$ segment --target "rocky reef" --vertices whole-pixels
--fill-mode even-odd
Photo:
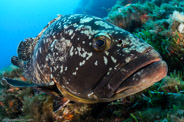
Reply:
[[[182,2],[174,0],[165,1],[163,0],[163,3],[159,2],[160,1],[153,0],[149,2],[135,3],[129,4],[124,1],[126,0],[119,0],[116,5],[112,8],[108,15],[107,20],[112,23],[120,27],[133,33],[144,40],[151,44],[162,56],[169,66],[169,71],[179,70],[183,70],[184,68],[183,60],[184,56],[183,47],[184,40],[183,35],[184,37],[183,28],[184,30],[183,24],[184,16],[183,11],[184,13],[184,2]]]
[[[53,112],[53,97],[43,93],[37,93],[34,89],[30,88],[21,89],[19,88],[14,88],[3,82],[3,77],[29,82],[23,76],[23,72],[18,68],[11,66],[0,71],[0,121],[33,121],[37,122],[42,121],[48,122],[57,121],[73,121],[106,122],[119,122],[123,121],[127,122],[150,121],[184,121],[184,48],[184,2],[177,0],[148,0],[150,1],[142,0],[118,0],[116,5],[114,5],[106,18],[106,20],[116,25],[133,33],[138,37],[141,38],[154,47],[162,56],[167,63],[169,68],[169,71],[167,76],[159,82],[155,84],[151,87],[141,92],[131,96],[108,103],[102,103],[89,105],[85,104],[70,102],[64,106],[57,112]],[[67,99],[63,97],[62,101],[67,101]]]

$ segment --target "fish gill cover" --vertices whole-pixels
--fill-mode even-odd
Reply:
[[[131,32],[138,37],[141,38],[154,47],[161,55],[168,65],[169,70],[168,74],[165,78],[148,89],[134,95],[108,103],[91,104],[92,105],[69,102],[66,106],[68,100],[65,98],[59,100],[65,105],[56,112],[53,112],[53,104],[52,106],[53,97],[44,93],[37,93],[34,89],[30,88],[22,89],[24,88],[15,88],[6,84],[3,80],[1,86],[0,105],[1,109],[0,119],[5,121],[15,119],[25,121],[41,121],[39,120],[48,121],[119,121],[183,121],[184,115],[184,101],[183,97],[184,79],[183,67],[184,69],[183,56],[184,37],[183,33],[184,27],[184,16],[183,12],[184,2],[176,0],[163,1],[154,0],[147,2],[140,0],[118,0],[117,4],[112,8],[107,17],[106,20],[118,26]],[[22,70],[16,67],[11,67],[8,69],[4,69],[1,74],[0,78],[4,77],[20,81],[28,82],[23,76]]]

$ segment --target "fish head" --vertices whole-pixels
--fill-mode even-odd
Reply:
[[[50,31],[54,28],[59,28],[60,25],[62,29],[59,30],[55,29],[57,31],[60,33],[58,38],[56,42],[52,45],[49,53],[47,54],[54,56],[47,60],[52,60],[49,64],[50,68],[57,69],[51,71],[52,76],[55,78],[59,88],[64,95],[65,96],[75,101],[86,103],[102,102],[106,102],[114,100],[128,96],[134,94],[147,88],[163,78],[167,73],[167,65],[162,59],[158,52],[153,49],[154,48],[142,40],[137,38],[132,34],[116,26],[111,24],[100,18],[91,16],[83,15],[74,15],[63,17],[58,20]],[[57,50],[57,45],[61,45],[63,51],[58,52],[62,58],[62,61],[55,57],[58,56],[54,50]],[[49,31],[45,32],[49,34]]]

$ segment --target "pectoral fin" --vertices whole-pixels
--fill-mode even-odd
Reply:
[[[41,91],[51,95],[61,97],[62,95],[54,83],[54,85],[36,84],[33,84],[22,81],[15,80],[7,78],[4,78],[4,81],[8,84],[14,87],[24,88],[29,87],[31,87],[39,91]]]
[[[41,85],[27,83],[27,82],[15,80],[6,78],[3,78],[6,83],[14,87],[24,88],[27,87],[38,87]]]

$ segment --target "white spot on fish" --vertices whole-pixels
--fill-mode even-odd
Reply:
[[[85,60],[84,60],[78,64],[80,65],[78,66],[81,66],[85,64]]]
[[[107,52],[106,50],[105,53],[108,57],[109,53],[108,50]]]
[[[127,70],[123,68],[120,70],[123,72],[127,72]]]
[[[86,23],[91,21],[92,19],[93,21],[93,18],[87,17],[86,18],[82,18],[80,19],[80,23]]]
[[[74,53],[73,52],[74,47],[72,46],[70,50],[70,56],[73,56]]]
[[[137,75],[141,75],[142,74],[144,70],[142,68],[142,70],[137,72]]]
[[[73,30],[71,28],[69,31],[69,35],[70,37],[73,33]]]
[[[111,72],[107,72],[107,75],[111,74],[109,73]]]
[[[88,94],[88,97],[91,98],[91,96],[95,93],[93,92],[92,92]]]
[[[76,72],[71,73],[74,75],[76,75]]]
[[[112,56],[111,55],[111,60],[115,63],[117,63],[117,60]]]
[[[116,70],[120,69],[117,67],[121,64],[117,64],[114,68]]]
[[[53,47],[57,40],[56,38],[52,43],[51,46],[52,47]]]
[[[67,71],[68,67],[65,67],[65,71]]]
[[[104,62],[106,66],[108,62],[108,60],[104,55]]]
[[[92,51],[91,53],[86,53],[88,54],[88,58],[87,56],[86,60],[90,60],[89,59],[92,55]]]
[[[94,65],[95,63],[96,67],[98,65],[98,61],[95,61]]]
[[[69,27],[66,25],[64,25],[64,29],[67,29]]]
[[[91,39],[91,34],[93,33],[91,29],[91,26],[85,26],[85,30],[81,30],[80,34],[81,33],[82,33],[89,37],[89,35]]]
[[[109,68],[109,71],[113,70],[111,69],[113,68]]]
[[[73,39],[75,35],[75,33],[73,33],[73,36],[72,34],[71,39]]]
[[[102,21],[96,21],[95,24],[97,25],[101,25],[99,26],[103,27],[107,29],[112,28],[111,26],[106,23]]]
[[[125,59],[125,62],[128,63],[130,62],[131,58],[129,57]]]
[[[135,77],[133,77],[133,80],[135,80]]]
[[[51,79],[53,79],[53,75],[52,74],[50,75]]]
[[[81,51],[81,47],[77,47],[78,52],[80,53]]]
[[[60,73],[63,73],[63,65],[59,68],[61,68]]]

